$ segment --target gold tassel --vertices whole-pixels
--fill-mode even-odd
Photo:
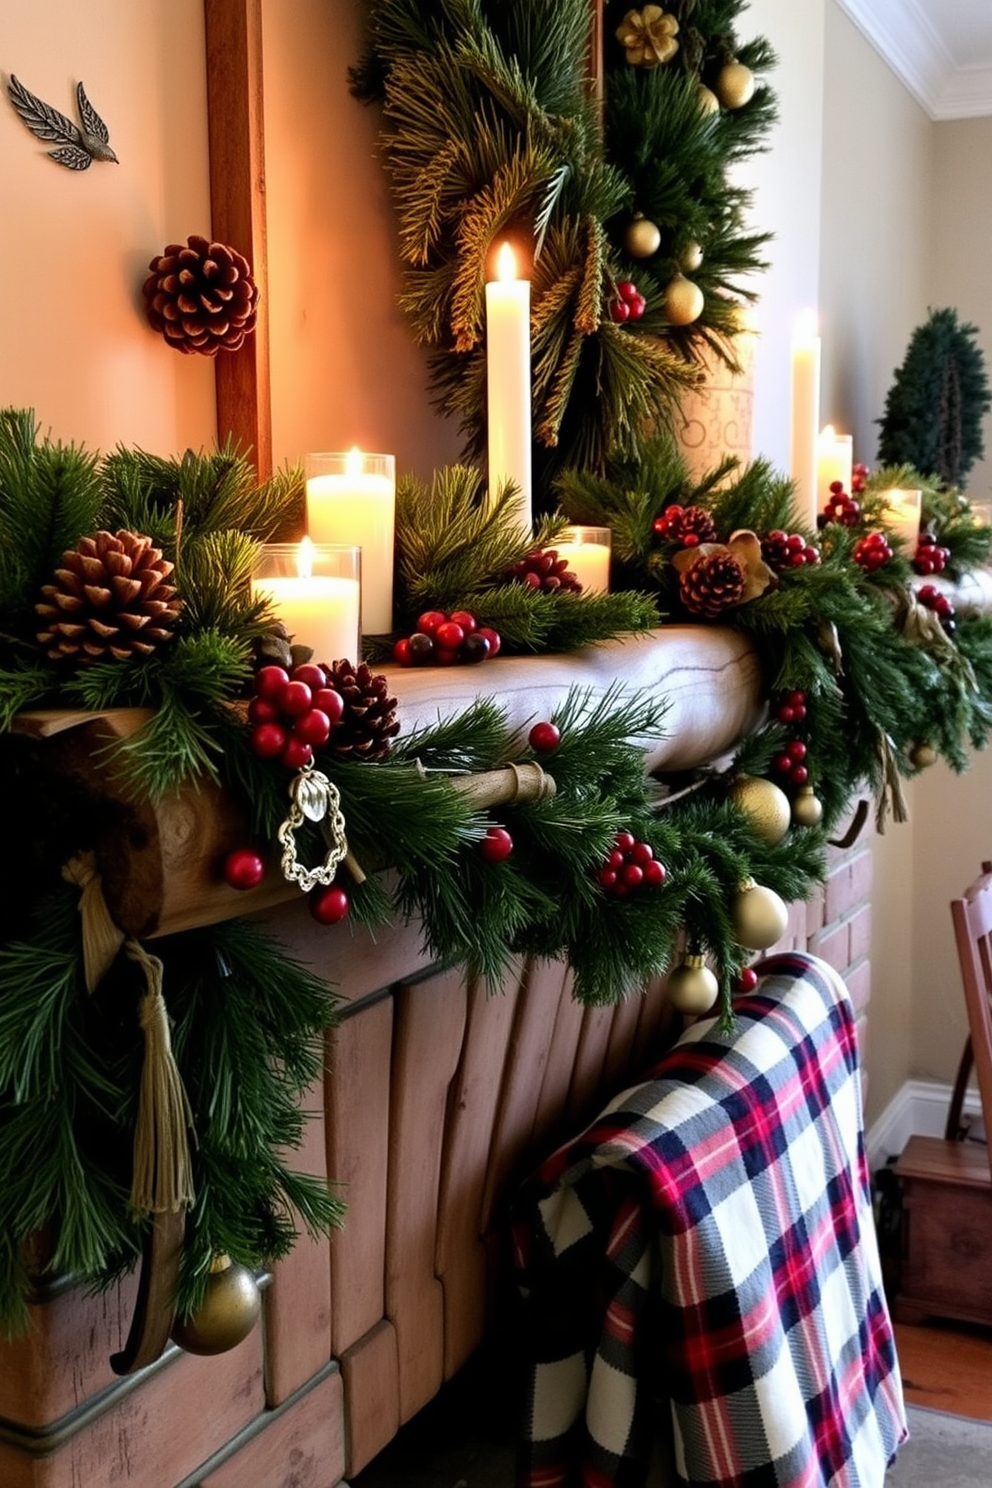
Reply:
[[[112,920],[102,892],[102,881],[96,867],[95,855],[91,852],[83,852],[63,865],[62,875],[65,880],[79,886],[81,891],[78,907],[80,913],[85,982],[88,993],[92,993],[113,962],[125,939],[124,934]]]
[[[137,941],[127,940],[127,954],[144,969],[148,988],[141,1000],[139,1016],[146,1043],[134,1144],[131,1204],[136,1210],[153,1213],[175,1211],[192,1204],[194,1195],[187,1128],[192,1126],[192,1111],[172,1052],[169,1019],[162,992],[163,965],[159,959],[149,955]]]
[[[896,824],[908,821],[908,809],[896,763],[894,748],[887,736],[880,731],[877,736],[876,744],[883,773],[883,778],[878,797],[876,809],[876,829],[879,835],[884,835],[886,812],[891,808],[893,820]]]

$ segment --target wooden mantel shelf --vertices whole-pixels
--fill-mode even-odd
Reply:
[[[661,734],[645,751],[645,771],[679,773],[723,756],[760,720],[762,688],[758,658],[747,638],[731,628],[676,625],[591,646],[571,654],[493,660],[480,666],[448,668],[382,668],[396,697],[403,735],[459,714],[479,696],[493,697],[505,710],[511,726],[524,732],[531,721],[549,716],[574,687],[597,699],[619,681],[627,695],[650,694],[667,704]],[[169,934],[279,905],[299,896],[273,861],[260,887],[248,893],[232,890],[222,879],[220,867],[228,851],[246,842],[246,828],[231,797],[209,785],[186,789],[153,805],[144,799],[121,801],[119,784],[105,758],[107,741],[133,733],[147,715],[136,709],[97,715],[57,712],[27,712],[17,720],[17,729],[49,741],[55,768],[71,772],[108,805],[106,837],[95,846],[105,894],[114,921],[128,934],[145,937]]]

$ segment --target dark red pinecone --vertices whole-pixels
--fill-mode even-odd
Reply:
[[[715,618],[725,609],[740,602],[745,586],[745,572],[737,559],[724,550],[700,556],[680,577],[680,597],[686,609],[705,618]]]
[[[380,759],[390,750],[390,740],[398,734],[400,727],[396,714],[397,699],[389,695],[387,680],[382,674],[374,674],[364,661],[356,667],[349,660],[339,660],[323,666],[329,685],[339,692],[345,704],[343,717],[332,733],[328,746],[335,752],[362,760]]]
[[[185,245],[171,244],[149,264],[151,271],[143,286],[147,317],[153,328],[163,334],[170,345],[186,354],[216,355],[219,350],[237,350],[255,326],[258,291],[246,259],[234,249],[192,234]]]
[[[507,578],[523,583],[536,590],[547,592],[563,591],[581,592],[581,584],[575,574],[568,568],[567,559],[560,557],[556,549],[534,549],[508,571]]]
[[[674,504],[665,509],[654,523],[654,529],[661,536],[671,541],[678,541],[684,546],[695,546],[717,540],[717,530],[709,511],[701,506],[684,507]]]

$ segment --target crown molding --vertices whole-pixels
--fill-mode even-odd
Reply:
[[[890,0],[836,0],[839,5],[926,111],[931,119],[939,121],[992,115],[992,67],[957,68],[943,40],[916,0],[898,0],[898,6]]]

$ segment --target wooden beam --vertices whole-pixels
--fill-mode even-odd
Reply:
[[[261,0],[204,0],[212,238],[236,248],[249,261],[260,293],[256,329],[237,352],[221,351],[215,359],[218,438],[221,443],[229,437],[253,461],[260,481],[272,472],[271,402],[270,391]]]

